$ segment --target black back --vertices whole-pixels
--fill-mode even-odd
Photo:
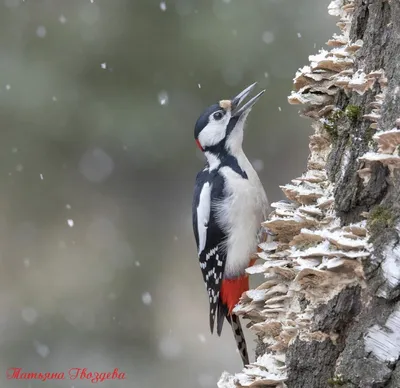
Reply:
[[[223,199],[224,187],[224,180],[217,170],[209,172],[208,168],[197,174],[192,208],[193,220],[193,229],[198,250],[199,248],[199,233],[197,223],[197,209],[199,205],[200,194],[205,183],[208,182],[211,186],[211,203],[209,219],[207,226],[206,242],[203,251],[198,255],[203,277],[209,297],[210,313],[210,329],[212,334],[214,327],[215,317],[218,311],[223,309],[222,303],[219,297],[224,271],[226,260],[226,251],[224,245],[226,238],[226,234],[217,222],[213,208],[217,202]],[[225,314],[221,317],[218,313],[218,334],[220,334]]]

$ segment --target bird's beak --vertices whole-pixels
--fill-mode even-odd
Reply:
[[[253,90],[257,83],[254,83],[245,89],[232,99],[231,102],[232,117],[237,117],[241,116],[244,112],[249,112],[253,106],[255,104],[265,91],[266,90],[263,90],[241,107],[238,106],[243,102],[243,101],[250,93]]]

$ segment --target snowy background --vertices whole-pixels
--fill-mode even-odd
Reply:
[[[102,372],[112,371],[116,367],[127,374],[127,381],[103,382],[102,387],[174,388],[179,387],[214,387],[222,371],[239,369],[241,364],[230,329],[226,328],[221,339],[209,335],[207,299],[198,264],[191,226],[191,206],[194,177],[203,164],[193,139],[194,122],[205,107],[223,98],[229,98],[256,80],[267,91],[251,114],[245,138],[245,150],[259,172],[271,201],[283,198],[279,187],[305,170],[309,123],[298,118],[297,109],[286,103],[295,71],[333,34],[334,22],[325,11],[329,0],[219,0],[211,1],[179,0],[163,2],[144,0],[0,0],[0,383],[0,387],[86,387],[94,385],[84,381],[5,381],[5,373],[8,367],[20,367],[27,371],[64,371],[76,367]]]

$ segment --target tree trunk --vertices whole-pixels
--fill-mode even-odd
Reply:
[[[242,387],[259,387],[318,388],[339,386],[346,387],[400,387],[400,247],[399,243],[400,187],[400,0],[333,0],[329,7],[329,13],[340,18],[341,35],[336,35],[328,42],[329,50],[310,57],[310,64],[296,73],[293,92],[289,98],[290,104],[305,104],[304,115],[312,119],[315,132],[310,138],[310,153],[305,174],[282,188],[289,201],[272,204],[275,210],[263,225],[275,235],[274,241],[262,244],[261,263],[247,270],[249,274],[263,273],[266,281],[256,289],[244,294],[235,311],[251,321],[249,325],[258,337],[257,361],[235,375],[223,374],[218,384],[219,388]]]

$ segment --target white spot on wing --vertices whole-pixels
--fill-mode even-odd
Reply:
[[[199,240],[199,248],[198,255],[204,250],[206,242],[207,232],[207,225],[209,221],[210,214],[211,200],[211,187],[208,181],[203,186],[200,194],[198,207],[197,208],[197,221]]]

